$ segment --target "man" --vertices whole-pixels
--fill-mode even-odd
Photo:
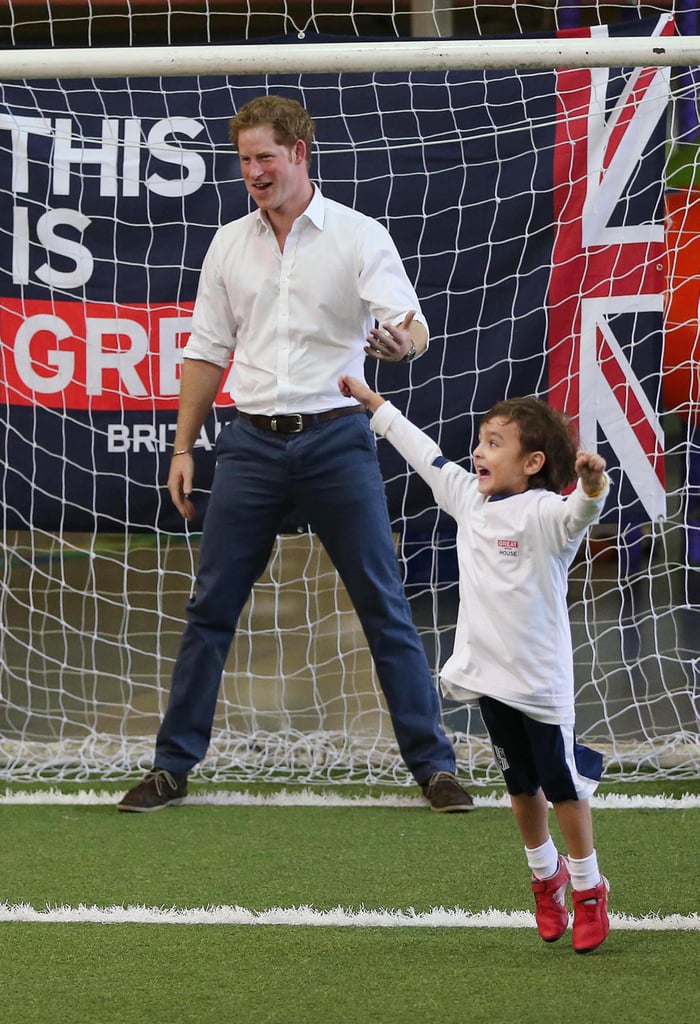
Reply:
[[[202,537],[196,592],[188,604],[187,623],[173,674],[169,704],[157,737],[154,768],[118,805],[120,811],[153,811],[182,800],[187,791],[187,772],[206,755],[222,672],[239,617],[254,584],[267,565],[277,533],[292,509],[318,535],[344,582],[364,630],[404,760],[433,809],[444,812],[472,810],[474,801],[456,780],[454,750],[441,729],[439,700],[401,581],[374,441],[362,405],[338,396],[337,380],[343,373],[362,377],[365,354],[381,361],[406,362],[425,351],[429,337],[416,298],[390,235],[378,222],[322,196],[309,177],[314,123],[300,103],[271,95],[248,102],[231,121],[231,141],[238,152],[243,180],[258,210],[218,229],[204,261],[182,373],[180,405],[168,486],[173,502],[186,520],[192,519],[193,448],[235,351],[231,380],[237,415],[218,437],[216,471]]]

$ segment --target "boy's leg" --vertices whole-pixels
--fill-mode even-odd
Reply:
[[[532,886],[536,902],[536,917],[540,936],[547,941],[554,941],[562,935],[569,921],[564,899],[570,881],[573,888],[574,915],[573,946],[578,953],[590,952],[603,942],[609,931],[607,908],[608,882],[598,871],[588,795],[595,790],[602,766],[601,756],[576,742],[573,726],[562,726],[539,722],[490,698],[480,698],[480,707],[510,794],[516,819],[526,845],[526,853],[534,876]],[[547,862],[551,864],[555,848],[545,831],[543,808],[548,806],[552,802],[571,858],[567,861],[558,855],[557,870],[548,877],[540,877],[539,864],[545,871]],[[541,846],[531,847],[527,844],[541,841]]]
[[[533,849],[541,847],[550,838],[549,821],[549,806],[543,791],[539,788],[534,795],[523,793],[510,795],[511,804],[519,831],[526,848]]]
[[[567,864],[571,879],[574,914],[572,942],[574,950],[579,953],[589,953],[603,943],[609,932],[609,921],[607,908],[609,884],[600,872],[594,842],[593,828],[589,797],[596,788],[602,769],[602,758],[598,753],[578,743],[572,726],[547,726],[531,722],[527,727],[540,760],[539,769],[545,792],[552,804],[569,853]],[[550,743],[548,756],[541,755]]]
[[[575,951],[579,953],[587,953],[598,947],[609,934],[609,919],[607,909],[609,882],[600,874],[593,838],[592,818],[589,801],[583,800],[565,801],[554,804],[554,810],[569,852],[568,865],[571,877],[574,912],[573,936],[572,940]]]
[[[593,829],[590,802],[586,799],[559,801],[553,804],[554,811],[565,842],[569,856],[578,859],[589,858],[594,851]]]
[[[541,788],[534,796],[522,795],[511,795],[511,803],[525,848],[526,858],[532,875],[531,886],[535,899],[535,916],[539,935],[545,942],[555,942],[564,934],[569,922],[566,900],[570,879],[567,863],[559,853],[549,831],[549,804]]]
[[[569,920],[566,904],[566,895],[569,884],[569,873],[565,861],[559,854],[549,831],[549,804],[539,784],[523,714],[515,709],[484,696],[479,702],[482,716],[492,742],[496,759],[503,773],[517,825],[524,844],[527,861],[532,875],[531,886],[535,901],[535,917],[539,935],[546,942],[556,942],[566,930]]]

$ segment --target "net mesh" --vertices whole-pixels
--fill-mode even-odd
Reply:
[[[551,74],[485,73],[479,78],[328,74],[238,79],[43,82],[39,79],[0,86],[0,127],[3,257],[0,308],[4,387],[0,413],[5,501],[0,602],[0,770],[4,778],[126,778],[150,766],[196,565],[199,534],[180,531],[164,488],[177,399],[179,350],[185,338],[201,259],[215,226],[241,213],[240,181],[226,141],[229,114],[258,91],[288,90],[317,116],[316,176],[327,194],[379,216],[396,239],[432,323],[431,353],[406,372],[387,368],[368,378],[435,437],[451,458],[466,459],[477,418],[490,406],[490,388],[546,394],[548,382],[542,352],[523,348],[522,338],[547,333],[543,311],[526,301],[540,274],[550,275],[551,248],[540,243],[554,228],[538,169],[555,151]],[[663,379],[641,381],[648,393],[663,391],[665,409],[658,422],[665,449],[665,516],[645,515],[620,468],[609,514],[584,544],[571,576],[570,610],[574,640],[579,737],[605,751],[608,770],[639,775],[696,775],[700,756],[697,727],[700,526],[697,243],[700,207],[696,192],[695,85],[682,68],[670,77],[672,99],[661,142],[651,139],[644,158],[659,157],[667,184]],[[223,679],[211,750],[199,770],[213,779],[408,781],[353,607],[318,541],[304,530],[282,534],[241,621]],[[182,31],[208,42],[327,31],[396,36],[517,31],[566,27],[572,12],[542,5],[354,4],[124,4],[121,13],[93,1],[71,26],[69,8],[7,3],[2,8],[5,45],[82,45],[90,41],[179,43]],[[452,649],[457,598],[454,534],[404,464],[380,449],[407,592],[435,674]],[[465,779],[499,779],[478,712],[446,703],[442,711]],[[198,454],[202,498],[206,497],[215,435],[229,411],[225,400],[203,434]],[[578,12],[580,24],[610,20],[611,9],[587,5]],[[514,233],[504,235],[503,207],[517,204]],[[648,332],[638,311],[630,352]],[[624,201],[632,208],[645,186],[635,179]]]

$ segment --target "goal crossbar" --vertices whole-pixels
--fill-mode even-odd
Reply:
[[[118,78],[142,76],[229,75],[334,72],[362,72],[443,71],[473,69],[516,69],[636,66],[690,66],[700,64],[700,36],[666,37],[541,39],[405,41],[236,45],[174,46],[89,49],[17,50],[4,52],[0,80],[12,80],[78,77]]]

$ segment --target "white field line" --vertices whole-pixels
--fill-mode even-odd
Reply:
[[[273,793],[258,793],[246,791],[218,790],[190,795],[183,801],[184,805],[228,806],[327,807],[382,807],[426,809],[426,802],[419,796],[402,796],[390,794],[377,796],[343,796],[334,791],[306,789],[294,791],[281,790]],[[85,790],[64,793],[56,787],[32,791],[6,790],[4,794],[0,793],[0,805],[43,805],[88,806],[116,805],[124,792]],[[591,798],[591,806],[595,809],[653,809],[684,810],[700,808],[700,795],[686,793],[680,797],[660,795],[632,795],[613,793]],[[471,789],[476,807],[493,808],[509,808],[510,804],[507,794],[495,791],[480,796],[476,788]]]
[[[383,927],[535,928],[534,914],[523,911],[506,912],[493,909],[476,913],[460,909],[435,908],[427,912],[335,908],[324,912],[305,906],[254,911],[238,906],[212,906],[189,909],[169,909],[140,906],[51,906],[38,910],[27,904],[0,903],[0,921],[59,923],[73,922],[100,923],[200,924]],[[221,790],[188,797],[185,802],[190,805],[233,806],[399,807],[425,809],[425,803],[420,797],[387,795],[376,797],[345,797],[332,793],[312,790],[288,791],[266,794]],[[0,795],[0,804],[96,806],[115,804],[121,794],[108,791],[80,791],[67,794],[56,788],[38,791],[8,791]],[[662,796],[637,796],[610,794],[592,799],[593,807],[608,809],[637,808],[684,809],[700,807],[700,797],[688,794],[678,798]],[[660,916],[652,915],[636,918],[621,914],[611,914],[611,928],[622,930],[700,930],[700,918],[697,914]],[[509,808],[508,795],[494,792],[484,796],[474,796],[477,807]]]
[[[330,910],[317,910],[310,906],[276,907],[262,911],[255,911],[239,906],[212,906],[188,909],[136,906],[99,907],[81,904],[76,907],[47,905],[42,911],[27,904],[0,903],[0,922],[132,924],[323,926],[337,927],[520,928],[536,928],[532,912],[490,910],[475,913],[456,907],[450,909],[439,907],[420,913],[411,910],[372,910],[337,907]],[[700,931],[700,915],[647,915],[639,918],[613,913],[610,917],[611,929],[641,931]]]

